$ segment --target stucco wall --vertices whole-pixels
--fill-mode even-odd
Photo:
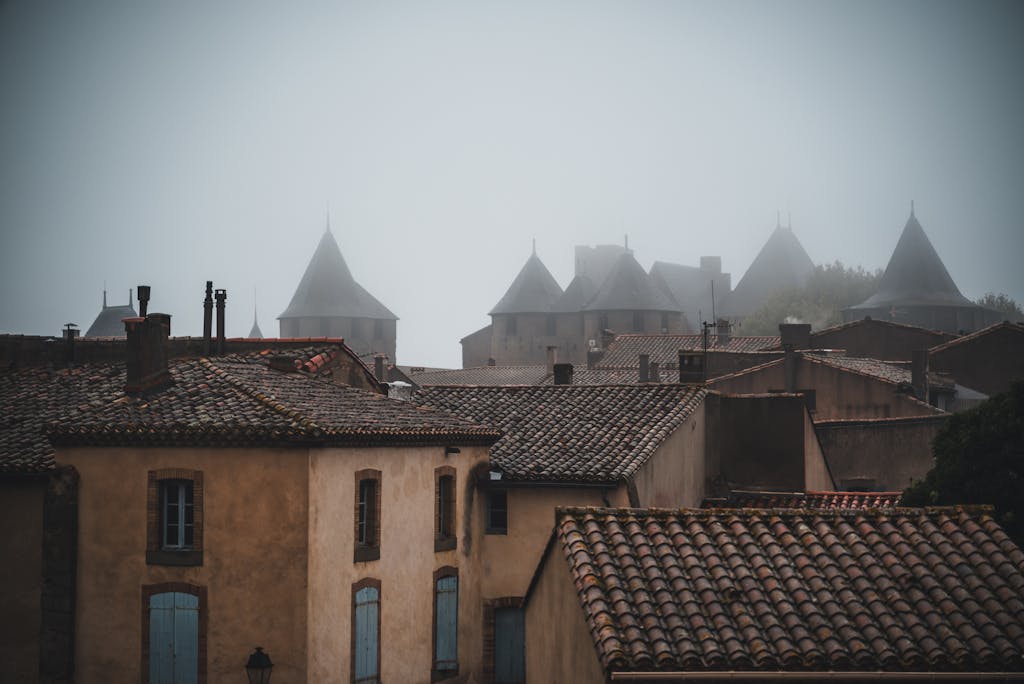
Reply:
[[[461,447],[460,453],[446,456],[444,447],[399,448],[325,449],[311,451],[309,478],[310,500],[309,629],[310,682],[349,681],[351,665],[352,584],[369,577],[381,581],[381,680],[395,682],[429,682],[433,656],[433,572],[446,565],[459,568],[458,655],[461,675],[479,671],[481,607],[479,566],[466,558],[479,538],[466,539],[466,519],[477,514],[469,509],[467,487],[473,465],[488,458],[486,447]],[[354,563],[355,471],[367,468],[381,470],[381,510],[380,559]],[[456,468],[456,525],[459,546],[453,550],[434,552],[434,470],[441,465]]]
[[[543,569],[526,606],[526,678],[528,682],[541,682],[553,684],[599,683],[605,681],[589,629],[561,548],[555,545],[546,559]]]
[[[997,329],[983,336],[930,354],[929,359],[930,370],[950,374],[959,384],[989,395],[1007,391],[1012,380],[1024,378],[1024,325],[1018,329],[1010,328]]]
[[[4,532],[0,541],[0,557],[3,567],[0,585],[0,660],[0,682],[26,682],[39,681],[39,645],[42,569],[43,519],[43,503],[46,486],[46,478],[15,477],[0,479],[0,518],[3,522]]]
[[[903,490],[914,480],[922,479],[933,464],[931,446],[935,436],[945,423],[948,414],[929,417],[884,420],[819,422],[816,427],[820,442],[838,488],[844,488],[844,482],[871,480],[875,483],[869,487],[876,490]]]
[[[208,588],[208,677],[210,682],[239,681],[247,657],[256,644],[265,647],[275,664],[275,682],[306,682],[306,586],[307,456],[305,450],[263,449],[76,448],[58,450],[57,461],[74,465],[80,473],[76,633],[76,682],[141,681],[141,586],[164,582],[187,582]],[[146,565],[147,471],[164,468],[184,468],[203,471],[205,495],[204,562],[199,568]]]
[[[796,390],[816,389],[816,408],[814,414],[815,421],[843,418],[880,418],[931,415],[934,411],[898,392],[895,384],[865,375],[846,371],[822,364],[800,359],[797,363]],[[784,362],[780,361],[771,365],[745,373],[713,379],[708,383],[712,389],[735,394],[760,393],[785,389]]]
[[[605,506],[602,490],[594,488],[545,488],[508,488],[508,534],[502,535],[491,534],[479,536],[481,554],[482,598],[517,597],[524,596],[554,525],[554,509],[558,506]],[[607,491],[607,500],[613,506],[628,506],[628,496],[623,486]],[[485,498],[482,493],[477,498],[481,506],[473,525],[482,533],[484,526],[484,512]]]
[[[804,484],[803,491],[831,491],[837,489],[837,483],[833,479],[813,422],[805,410],[804,415]]]
[[[704,496],[705,484],[705,408],[702,403],[672,435],[668,437],[633,478],[639,500],[639,505],[643,507],[699,507]]]

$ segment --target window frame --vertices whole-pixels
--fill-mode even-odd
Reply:
[[[382,610],[382,583],[380,579],[368,577],[352,584],[351,593],[351,618],[350,627],[351,639],[350,662],[350,681],[356,683],[357,611],[356,597],[359,591],[366,588],[374,588],[377,593],[377,632],[376,655],[377,669],[375,681],[380,683],[382,666],[381,660]],[[364,677],[363,681],[367,681]]]
[[[504,488],[487,488],[485,498],[485,534],[494,535],[507,535],[509,526],[509,515],[508,490]],[[492,521],[493,500],[494,494],[500,494],[504,499],[504,509],[505,523],[503,527],[495,526]]]
[[[364,469],[356,472],[354,478],[353,553],[353,562],[365,562],[380,559],[382,476],[381,471],[374,469]],[[373,502],[363,502],[364,487],[372,485]],[[361,527],[364,534],[369,533],[368,537],[360,538]]]
[[[181,566],[202,566],[204,551],[204,484],[202,471],[174,468],[147,471],[147,522],[146,563],[150,565]],[[179,528],[181,545],[166,545],[165,488],[174,483],[192,489],[192,545],[184,545],[185,529]],[[178,510],[179,521],[184,518],[184,510]]]
[[[444,566],[433,572],[432,601],[432,650],[431,681],[433,682],[454,677],[459,674],[458,633],[459,622],[458,618],[459,602],[459,591],[460,585],[458,568],[453,566]],[[452,577],[455,579],[455,625],[454,629],[455,657],[455,667],[450,669],[439,669],[437,657],[438,633],[438,600],[439,596],[438,585],[441,580]]]
[[[457,481],[455,468],[451,466],[441,466],[434,469],[434,552],[452,550],[457,548],[457,500],[456,489]]]

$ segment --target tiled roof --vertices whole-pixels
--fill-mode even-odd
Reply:
[[[816,354],[812,352],[803,352],[804,358],[816,362],[874,377],[895,384],[906,384],[912,382],[912,370],[905,366],[866,357],[852,357],[829,354]],[[929,373],[929,385],[933,387],[952,388],[953,384],[936,374]]]
[[[896,672],[1024,670],[1024,554],[992,519],[989,509],[980,507],[851,511],[808,510],[658,510],[578,508],[557,509],[555,535],[568,565],[603,671],[831,671]]]
[[[639,369],[635,366],[631,368],[600,368],[588,369],[584,367],[574,369],[572,385],[639,384]],[[658,373],[661,383],[673,383],[678,382],[679,376],[678,370],[666,368],[659,366]],[[545,384],[553,384],[553,377],[545,378]]]
[[[623,333],[615,336],[598,363],[599,367],[637,367],[639,354],[648,354],[651,361],[656,362],[665,367],[676,368],[678,364],[678,354],[679,350],[690,351],[703,351],[703,334],[655,334]],[[750,352],[770,349],[780,344],[780,336],[733,336],[726,342],[720,343],[716,335],[708,335],[708,349],[717,351]]]
[[[961,336],[944,343],[931,348],[929,351],[932,354],[975,341],[981,338],[1000,330],[1006,330],[1020,334],[1024,339],[1024,323],[1016,323],[1004,321],[987,327],[967,335]]]
[[[525,365],[523,366],[484,366],[460,369],[437,369],[414,373],[408,373],[408,377],[419,386],[491,386],[532,385],[541,384],[548,376],[546,365]]]
[[[499,436],[495,431],[438,412],[426,411],[372,392],[332,383],[322,372],[337,350],[313,348],[287,351],[303,372],[283,372],[269,368],[268,353],[170,361],[170,372],[175,384],[164,390],[137,398],[124,395],[125,371],[123,364],[90,364],[57,371],[35,368],[0,373],[0,472],[39,472],[52,468],[54,451],[46,431],[57,441],[87,444],[205,444],[228,445],[283,443],[475,443],[490,444]]]
[[[808,508],[838,510],[846,510],[884,508],[892,508],[900,505],[902,492],[843,492],[835,491],[803,492],[765,492],[736,490],[726,498],[716,499],[705,499],[702,503],[702,508]]]
[[[706,391],[693,385],[645,385],[593,386],[566,385],[531,387],[430,387],[416,394],[416,402],[499,429],[505,434],[491,449],[491,461],[511,480],[570,481],[614,483],[635,472],[705,399]]]

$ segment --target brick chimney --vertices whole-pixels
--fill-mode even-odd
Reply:
[[[168,340],[170,333],[170,314],[153,313],[143,317],[135,317],[123,319],[126,332],[126,358],[127,374],[125,388],[125,393],[136,395],[158,389],[170,384],[171,378],[168,367]]]
[[[684,350],[678,350],[679,383],[699,383],[705,381],[704,364],[704,354],[701,352],[695,352]]]
[[[573,376],[573,365],[569,363],[555,363],[553,369],[555,385],[571,385]]]
[[[797,350],[805,350],[811,348],[811,325],[803,323],[780,323],[779,327],[781,347]]]
[[[929,354],[927,349],[921,349],[912,351],[912,361],[911,366],[912,384],[915,396],[920,400],[929,403],[928,369],[929,367]]]
[[[783,365],[784,377],[784,390],[789,393],[796,392],[797,380],[797,373],[798,365],[802,357],[800,353],[796,351],[791,347],[786,347],[784,351]]]
[[[649,381],[649,372],[650,360],[648,354],[639,354],[639,383],[645,383]]]
[[[79,336],[80,332],[75,323],[67,323],[64,328],[63,335],[65,343],[67,365],[70,367],[75,363],[75,341]]]
[[[387,355],[379,353],[374,356],[374,374],[377,380],[383,382],[387,382],[386,373],[386,363]]]

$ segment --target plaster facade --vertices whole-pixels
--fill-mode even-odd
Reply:
[[[0,585],[0,614],[5,617],[0,623],[0,682],[25,682],[38,681],[40,665],[39,633],[42,625],[40,610],[42,591],[43,504],[47,481],[45,475],[40,477],[11,476],[0,479],[0,520],[4,521],[5,530],[0,545],[0,558],[3,558],[3,581]]]

